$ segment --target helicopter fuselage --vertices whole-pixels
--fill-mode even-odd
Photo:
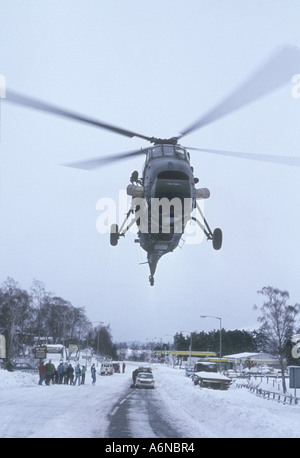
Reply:
[[[146,156],[141,183],[144,189],[143,196],[146,204],[147,212],[147,225],[146,230],[139,230],[138,234],[140,246],[147,252],[147,256],[150,269],[150,278],[153,278],[158,260],[165,254],[173,251],[178,245],[182,236],[186,222],[190,219],[192,210],[194,207],[195,194],[194,177],[193,170],[190,164],[189,155],[185,149],[177,145],[167,144],[159,144],[147,149]]]
[[[147,260],[150,270],[149,282],[154,285],[154,275],[159,259],[164,255],[173,251],[177,248],[188,222],[192,220],[196,222],[208,239],[213,241],[214,249],[220,249],[222,241],[221,231],[217,229],[212,233],[196,200],[209,198],[211,192],[206,188],[195,189],[195,185],[199,180],[194,177],[193,169],[190,164],[190,157],[186,149],[170,141],[162,141],[143,151],[146,156],[141,179],[137,171],[133,172],[130,179],[131,184],[127,188],[127,194],[132,197],[130,209],[120,229],[114,224],[111,228],[111,242],[113,246],[117,245],[120,236],[124,236],[132,224],[136,223],[138,228],[138,239],[136,240],[147,253]],[[191,215],[195,208],[200,212],[201,221]],[[134,218],[126,228],[126,222],[131,214],[134,214]]]

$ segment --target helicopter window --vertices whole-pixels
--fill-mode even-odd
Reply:
[[[173,145],[164,145],[164,155],[171,156],[175,155],[174,154],[174,149]]]
[[[163,155],[162,150],[162,148],[160,147],[155,147],[157,148],[153,148],[152,151],[152,156],[153,158],[157,157],[161,157]]]
[[[175,150],[176,151],[176,155],[181,158],[184,159],[186,158],[185,151],[184,149],[180,148],[177,147]]]
[[[188,176],[183,172],[177,171],[163,171],[158,174],[158,179],[166,179],[173,180],[171,179],[184,180],[188,180]]]
[[[191,194],[190,184],[187,175],[182,172],[174,171],[165,171],[158,174],[156,185],[156,192],[155,196],[159,198],[167,197],[167,198],[171,199],[175,197],[184,198],[190,198]]]

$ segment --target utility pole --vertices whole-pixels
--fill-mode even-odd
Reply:
[[[219,343],[220,349],[219,348],[220,356],[219,354],[220,359],[220,371],[221,369],[222,348],[222,321],[221,317],[212,316],[208,315],[201,315],[200,318],[214,318],[219,320],[220,322],[220,345]]]

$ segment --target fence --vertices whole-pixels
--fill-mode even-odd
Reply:
[[[300,398],[294,396],[290,394],[285,394],[278,392],[270,391],[248,383],[238,383],[240,382],[236,383],[236,387],[240,388],[244,388],[244,387],[249,389],[249,391],[254,393],[258,396],[260,396],[268,400],[276,400],[277,402],[281,402],[284,404],[294,405],[298,405],[300,400]]]
[[[276,392],[269,391],[261,388],[255,387],[249,387],[250,392],[255,392],[258,396],[262,396],[263,398],[276,400],[279,402],[283,402],[283,404],[288,404],[292,405],[293,404],[298,405],[298,403],[300,399],[296,397],[289,394],[284,394]]]

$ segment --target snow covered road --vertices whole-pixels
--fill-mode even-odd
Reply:
[[[122,399],[118,401],[112,412],[106,434],[110,438],[178,438],[182,437],[182,431],[176,430],[176,422],[172,424],[171,419],[166,414],[166,410],[164,405],[157,394],[157,390],[137,389],[130,389]]]
[[[46,438],[66,437],[71,438],[80,437],[84,438],[107,437],[114,407],[127,395],[131,380],[131,371],[138,365],[127,363],[126,374],[115,374],[110,377],[97,377],[96,386],[92,386],[90,376],[84,386],[74,386],[54,385],[47,387],[38,385],[37,376],[18,372],[10,373],[0,369],[0,437],[23,438],[35,437]],[[154,364],[153,371],[156,381],[156,388],[153,392],[155,403],[160,409],[165,418],[174,430],[179,431],[182,437],[190,438],[215,437],[222,438],[247,437],[252,438],[277,437],[300,438],[300,405],[284,405],[275,401],[263,399],[243,388],[239,389],[233,386],[227,391],[219,391],[199,388],[184,376],[184,371]],[[152,417],[152,429],[136,428],[144,424],[147,406],[147,402],[141,402],[140,396],[132,394],[130,408],[136,425],[135,429],[129,429],[129,433],[134,437],[145,437],[145,433],[156,437],[154,422],[156,418]],[[146,392],[144,396],[149,396],[152,392]],[[138,392],[143,396],[143,389]],[[114,415],[118,415],[117,410]]]
[[[89,373],[85,385],[75,386],[64,385],[38,386],[38,375],[19,373],[10,373],[0,370],[0,437],[19,438],[81,438],[104,437],[107,425],[106,420],[114,404],[120,395],[130,384],[130,374],[117,374],[111,377],[97,377],[96,385],[93,387]]]

